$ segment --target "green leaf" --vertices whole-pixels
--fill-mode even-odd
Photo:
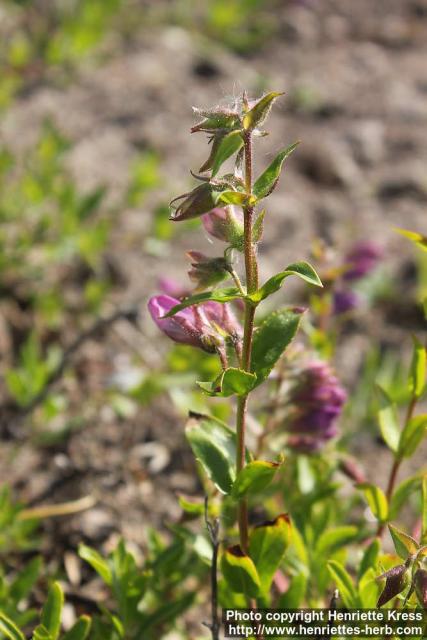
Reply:
[[[272,481],[277,470],[282,464],[278,463],[256,460],[248,463],[238,474],[232,490],[232,496],[237,499],[240,498],[248,493],[251,494],[258,493],[264,490]]]
[[[405,426],[401,434],[398,453],[399,457],[411,457],[415,452],[427,433],[427,414],[423,414],[412,418]]]
[[[278,608],[283,609],[295,609],[301,607],[306,595],[308,579],[302,572],[292,578],[290,586],[286,592],[280,596],[277,605]]]
[[[288,514],[281,514],[275,520],[267,522],[253,529],[249,540],[250,555],[254,562],[261,582],[261,589],[264,593],[268,591],[275,573],[290,542],[292,528]]]
[[[413,352],[409,375],[409,388],[412,395],[417,399],[421,397],[424,391],[425,387],[426,376],[427,354],[425,346],[418,340],[416,336],[413,336]]]
[[[327,557],[355,539],[358,535],[358,531],[357,527],[348,525],[349,526],[341,526],[329,529],[323,532],[318,539],[315,549],[316,556],[321,557]]]
[[[422,486],[422,525],[421,544],[427,544],[427,475],[423,477]]]
[[[253,342],[251,364],[251,369],[257,376],[257,385],[266,379],[286,348],[295,336],[304,310],[296,308],[284,308],[284,309],[271,313],[267,317],[254,333]]]
[[[49,632],[46,627],[42,624],[41,624],[36,627],[36,628],[33,633],[33,635],[32,640],[53,640],[53,637]]]
[[[283,92],[270,92],[257,101],[255,105],[243,116],[243,125],[246,130],[251,130],[263,124],[268,116],[274,102],[279,96],[283,95]]]
[[[406,503],[410,495],[420,487],[422,478],[419,473],[404,480],[394,491],[390,503],[390,515],[389,513],[390,520],[396,519],[402,506]]]
[[[318,275],[312,266],[306,262],[299,262],[290,265],[283,271],[273,276],[255,293],[248,297],[255,302],[259,302],[266,298],[280,289],[284,280],[289,276],[294,275],[313,285],[323,287],[322,283]]]
[[[178,500],[180,507],[187,513],[193,515],[201,515],[205,512],[205,507],[204,502],[197,500],[189,499],[182,495],[178,495]]]
[[[209,292],[205,292],[188,297],[182,302],[171,309],[164,317],[170,317],[182,310],[190,306],[201,304],[208,301],[212,301],[224,303],[241,298],[243,297],[237,288],[228,288],[224,289],[218,289]]]
[[[257,597],[260,587],[260,580],[254,563],[250,557],[244,553],[239,545],[227,548],[221,557],[221,569],[224,577],[231,589],[237,593],[242,593],[250,597]]]
[[[373,515],[381,522],[386,521],[388,517],[388,501],[383,491],[378,487],[369,483],[361,483],[356,485],[357,488],[362,490]]]
[[[371,569],[376,567],[376,565],[381,550],[381,546],[380,542],[378,538],[374,538],[374,539],[365,551],[360,564],[358,572],[358,576],[359,580],[363,577],[366,572]]]
[[[357,608],[358,602],[357,593],[351,577],[344,567],[339,561],[332,560],[327,563],[327,567],[331,576],[340,592],[340,595],[346,607],[351,608]]]
[[[259,200],[269,195],[275,188],[278,182],[280,175],[283,163],[285,160],[294,150],[298,146],[299,142],[296,142],[280,152],[279,153],[268,167],[256,181],[253,188],[253,192],[257,199]]]
[[[189,418],[185,430],[187,439],[196,458],[200,463],[208,476],[222,493],[226,494],[230,493],[236,477],[235,463],[236,453],[236,438],[235,433],[220,421],[208,416],[198,416]]]
[[[214,382],[197,382],[198,386],[206,393],[211,396],[228,397],[234,395],[247,395],[256,385],[256,375],[237,368],[228,368],[222,372]]]
[[[70,630],[63,636],[62,640],[86,640],[89,634],[91,627],[91,620],[88,616],[84,615],[79,618]]]
[[[265,213],[266,215],[266,209],[263,209],[258,215],[253,226],[252,235],[252,239],[254,243],[258,243],[261,240],[263,232]]]
[[[381,434],[386,444],[393,452],[397,452],[399,445],[400,431],[396,407],[387,393],[383,388],[377,385],[377,388],[380,407],[378,413],[378,418]]]
[[[243,139],[240,131],[232,131],[222,137],[215,154],[212,167],[212,178],[216,175],[224,162],[235,153],[243,146]]]
[[[394,526],[390,524],[388,526],[390,534],[391,535],[396,552],[402,559],[406,560],[408,557],[417,553],[419,546],[418,544],[412,537],[398,529]]]
[[[79,556],[84,560],[89,563],[107,585],[111,586],[113,582],[113,578],[111,569],[106,559],[103,558],[98,552],[91,548],[83,544],[79,546],[78,552]]]
[[[8,618],[4,613],[0,612],[0,632],[9,640],[26,640],[24,635],[15,624],[15,623]]]
[[[54,582],[49,590],[47,600],[42,610],[41,617],[41,623],[47,630],[52,640],[57,640],[60,630],[62,609],[64,600],[64,595],[59,583]]]
[[[41,557],[35,557],[30,561],[14,580],[10,587],[10,594],[16,602],[20,602],[23,598],[27,597],[31,589],[37,580],[41,571],[42,563]]]

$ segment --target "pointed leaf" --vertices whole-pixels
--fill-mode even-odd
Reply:
[[[267,118],[274,102],[279,96],[283,95],[283,92],[270,92],[257,101],[255,105],[243,116],[243,125],[246,130],[251,130],[263,124]]]
[[[355,588],[351,577],[342,564],[337,561],[332,560],[327,563],[328,570],[338,589],[341,597],[346,607],[351,608],[357,608],[358,602],[356,589]]]
[[[252,352],[251,370],[257,375],[257,385],[266,379],[286,348],[295,336],[304,310],[296,308],[284,308],[284,309],[271,313],[256,330],[254,334]]]
[[[393,452],[397,452],[399,445],[400,431],[396,407],[389,396],[384,389],[378,385],[377,386],[378,395],[380,408],[378,412],[378,418],[381,434],[386,444]]]
[[[79,556],[84,560],[89,563],[107,585],[111,587],[113,580],[112,571],[107,560],[102,557],[98,552],[91,548],[83,544],[79,546],[78,552]]]
[[[222,493],[226,494],[230,492],[236,477],[235,463],[236,455],[236,438],[235,433],[220,421],[208,416],[200,416],[189,418],[185,430],[186,436],[196,458],[200,463],[208,476]]]
[[[8,640],[26,640],[24,635],[15,624],[15,623],[8,618],[4,613],[0,612],[0,633],[4,635]]]
[[[68,632],[63,636],[62,640],[86,640],[89,634],[91,627],[91,619],[87,616],[83,614],[76,622]]]
[[[227,288],[223,289],[218,289],[209,292],[205,292],[188,297],[182,302],[171,309],[164,317],[170,317],[182,310],[190,306],[201,304],[208,301],[212,301],[224,303],[241,298],[243,297],[237,288]]]
[[[221,569],[225,579],[232,590],[236,593],[242,593],[250,597],[257,597],[260,587],[260,580],[254,563],[250,557],[244,553],[239,545],[227,548],[222,556],[221,563]]]
[[[212,166],[212,177],[216,176],[223,163],[231,156],[239,151],[239,150],[243,145],[243,140],[240,131],[232,131],[223,136],[216,151]]]
[[[33,633],[32,640],[53,640],[53,637],[49,632],[45,626],[41,624],[37,626]]]
[[[402,506],[406,503],[410,495],[416,491],[421,485],[422,476],[419,473],[404,480],[394,491],[390,504],[390,520],[396,519]]]
[[[381,522],[386,521],[388,516],[388,501],[383,491],[378,487],[369,483],[361,483],[356,485],[357,488],[362,490],[373,515]]]
[[[396,528],[391,523],[388,527],[392,538],[395,549],[397,553],[402,559],[406,560],[408,557],[413,555],[417,553],[419,545],[412,537]]]
[[[275,520],[267,522],[255,528],[250,535],[250,555],[254,562],[261,582],[261,589],[264,593],[268,591],[275,573],[290,542],[292,529],[290,520],[288,514],[281,514]]]
[[[243,370],[231,367],[223,371],[217,379],[213,382],[197,382],[198,386],[210,396],[227,397],[234,395],[247,395],[256,385],[256,375]]]
[[[409,376],[409,387],[412,395],[417,399],[421,397],[425,388],[426,376],[427,354],[425,346],[413,335],[413,353]]]
[[[269,462],[265,461],[256,460],[248,463],[238,474],[232,490],[232,496],[237,499],[249,493],[250,494],[258,493],[264,490],[272,481],[277,470],[280,466],[280,463]]]
[[[355,539],[358,535],[358,529],[354,526],[349,525],[347,526],[340,526],[329,529],[323,532],[318,539],[315,549],[316,555],[320,557],[327,557]]]
[[[62,590],[58,582],[54,582],[49,590],[47,600],[42,610],[41,617],[41,623],[47,630],[52,639],[53,640],[57,640],[60,631],[62,607],[63,607],[64,597]]]
[[[403,236],[407,238],[417,245],[417,246],[427,252],[427,237],[419,233],[399,228],[394,229]]]
[[[366,572],[371,569],[376,567],[376,565],[381,550],[381,546],[380,542],[378,538],[374,538],[374,539],[365,551],[363,556],[359,567],[358,576],[359,580],[363,577]]]
[[[255,222],[253,226],[252,235],[252,239],[254,243],[258,243],[262,239],[264,223],[265,213],[266,215],[266,209],[263,209],[258,215]]]
[[[427,413],[413,417],[406,425],[401,434],[398,453],[400,457],[411,457],[415,452],[427,433]]]
[[[306,262],[299,262],[290,265],[283,271],[274,275],[256,292],[248,297],[255,302],[259,302],[279,290],[284,280],[289,276],[294,275],[313,285],[323,287],[322,283],[318,275],[312,266]]]
[[[259,200],[269,195],[275,188],[279,179],[283,163],[285,160],[294,150],[298,146],[299,142],[296,142],[280,152],[265,171],[261,175],[256,181],[253,188],[253,192],[257,199]]]

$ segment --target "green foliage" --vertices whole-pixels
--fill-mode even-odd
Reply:
[[[237,499],[247,494],[253,494],[261,492],[271,483],[281,463],[268,462],[259,460],[249,462],[238,474],[232,489],[232,496]]]
[[[299,143],[298,142],[291,145],[279,153],[263,173],[256,180],[253,188],[253,192],[257,199],[260,200],[268,196],[276,188],[280,175],[283,163],[297,147]]]
[[[289,276],[294,275],[299,277],[310,284],[317,286],[322,286],[320,279],[313,267],[309,264],[305,262],[301,262],[289,265],[285,270],[275,275],[268,280],[256,293],[249,296],[252,301],[258,303],[274,293],[280,289],[285,279]]]
[[[223,554],[221,560],[221,568],[223,575],[229,586],[234,592],[244,594],[250,597],[257,597],[261,586],[260,579],[253,561],[250,556],[244,553],[239,545],[234,546],[226,549]]]
[[[267,522],[255,528],[251,533],[249,547],[250,551],[250,555],[254,562],[260,579],[261,591],[265,593],[270,588],[273,577],[289,545],[292,533],[290,520],[287,514],[282,514],[273,521]]]

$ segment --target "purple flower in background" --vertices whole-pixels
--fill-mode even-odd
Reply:
[[[240,335],[241,328],[231,311],[226,304],[222,305],[218,303],[209,302],[196,306],[187,307],[170,317],[164,317],[173,307],[179,304],[179,300],[167,295],[158,295],[151,298],[148,303],[148,309],[154,321],[161,331],[176,342],[199,348],[211,353],[215,352],[216,348],[222,344],[227,336],[235,337]]]
[[[288,397],[288,402],[290,409],[286,424],[286,428],[289,433],[288,444],[291,448],[302,453],[313,453],[319,451],[326,442],[338,434],[336,422],[341,413],[347,396],[345,391],[327,363],[320,361],[311,361],[298,373],[297,382],[291,387]]]
[[[345,280],[350,281],[361,279],[369,274],[377,265],[383,254],[383,250],[376,243],[369,241],[363,241],[354,245],[347,255],[344,262],[348,265],[348,269],[343,276]]]
[[[158,280],[158,286],[162,293],[173,298],[176,298],[180,300],[184,298],[190,294],[190,290],[185,288],[185,287],[172,278],[168,277],[160,277]]]
[[[357,293],[350,289],[342,289],[334,291],[333,298],[333,315],[339,315],[344,314],[357,308],[360,302],[360,297]]]

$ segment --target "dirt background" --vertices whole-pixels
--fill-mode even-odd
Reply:
[[[276,32],[260,50],[241,57],[197,33],[172,24],[155,25],[134,35],[128,43],[115,32],[107,39],[105,63],[84,66],[69,86],[58,86],[48,79],[34,84],[5,115],[0,128],[3,141],[14,148],[23,150],[37,138],[40,124],[49,115],[74,143],[68,162],[83,189],[107,183],[111,203],[118,202],[127,183],[129,163],[141,149],[153,148],[159,153],[165,185],[150,194],[143,207],[120,212],[114,232],[112,255],[120,269],[124,285],[116,288],[113,299],[116,304],[138,303],[142,315],[138,328],[125,321],[82,347],[74,362],[82,373],[78,387],[69,387],[77,404],[104,388],[111,376],[129,368],[136,352],[148,367],[157,366],[167,346],[145,316],[145,299],[156,290],[157,276],[183,274],[180,278],[185,283],[185,248],[212,249],[203,232],[173,241],[165,258],[144,254],[143,241],[156,203],[180,193],[192,184],[188,168],[197,170],[206,155],[201,137],[188,134],[194,120],[190,107],[223,104],[246,88],[252,97],[265,90],[284,90],[287,94],[269,120],[270,135],[258,143],[257,167],[260,171],[279,148],[298,139],[303,142],[288,164],[282,181],[270,200],[264,241],[260,250],[261,272],[264,277],[290,262],[307,258],[313,237],[319,237],[343,251],[355,238],[372,238],[385,247],[385,263],[396,283],[396,310],[376,313],[357,321],[338,356],[337,369],[349,385],[356,378],[369,340],[387,340],[399,348],[408,329],[422,330],[418,319],[399,311],[406,292],[414,286],[411,246],[393,232],[393,225],[425,232],[427,192],[427,3],[423,0],[310,0],[278,3],[268,17],[275,22]],[[0,450],[0,482],[8,480],[20,498],[30,506],[65,501],[93,493],[98,501],[94,508],[73,518],[45,522],[47,544],[53,544],[56,558],[61,549],[73,549],[82,538],[99,547],[110,548],[120,532],[131,542],[144,544],[146,524],[158,526],[181,518],[174,493],[196,491],[191,455],[183,438],[183,419],[163,397],[150,408],[142,408],[131,418],[120,420],[107,408],[85,405],[86,427],[58,445],[42,449],[29,442],[4,441]],[[370,439],[361,446],[369,474],[379,482],[384,478],[390,461]]]

